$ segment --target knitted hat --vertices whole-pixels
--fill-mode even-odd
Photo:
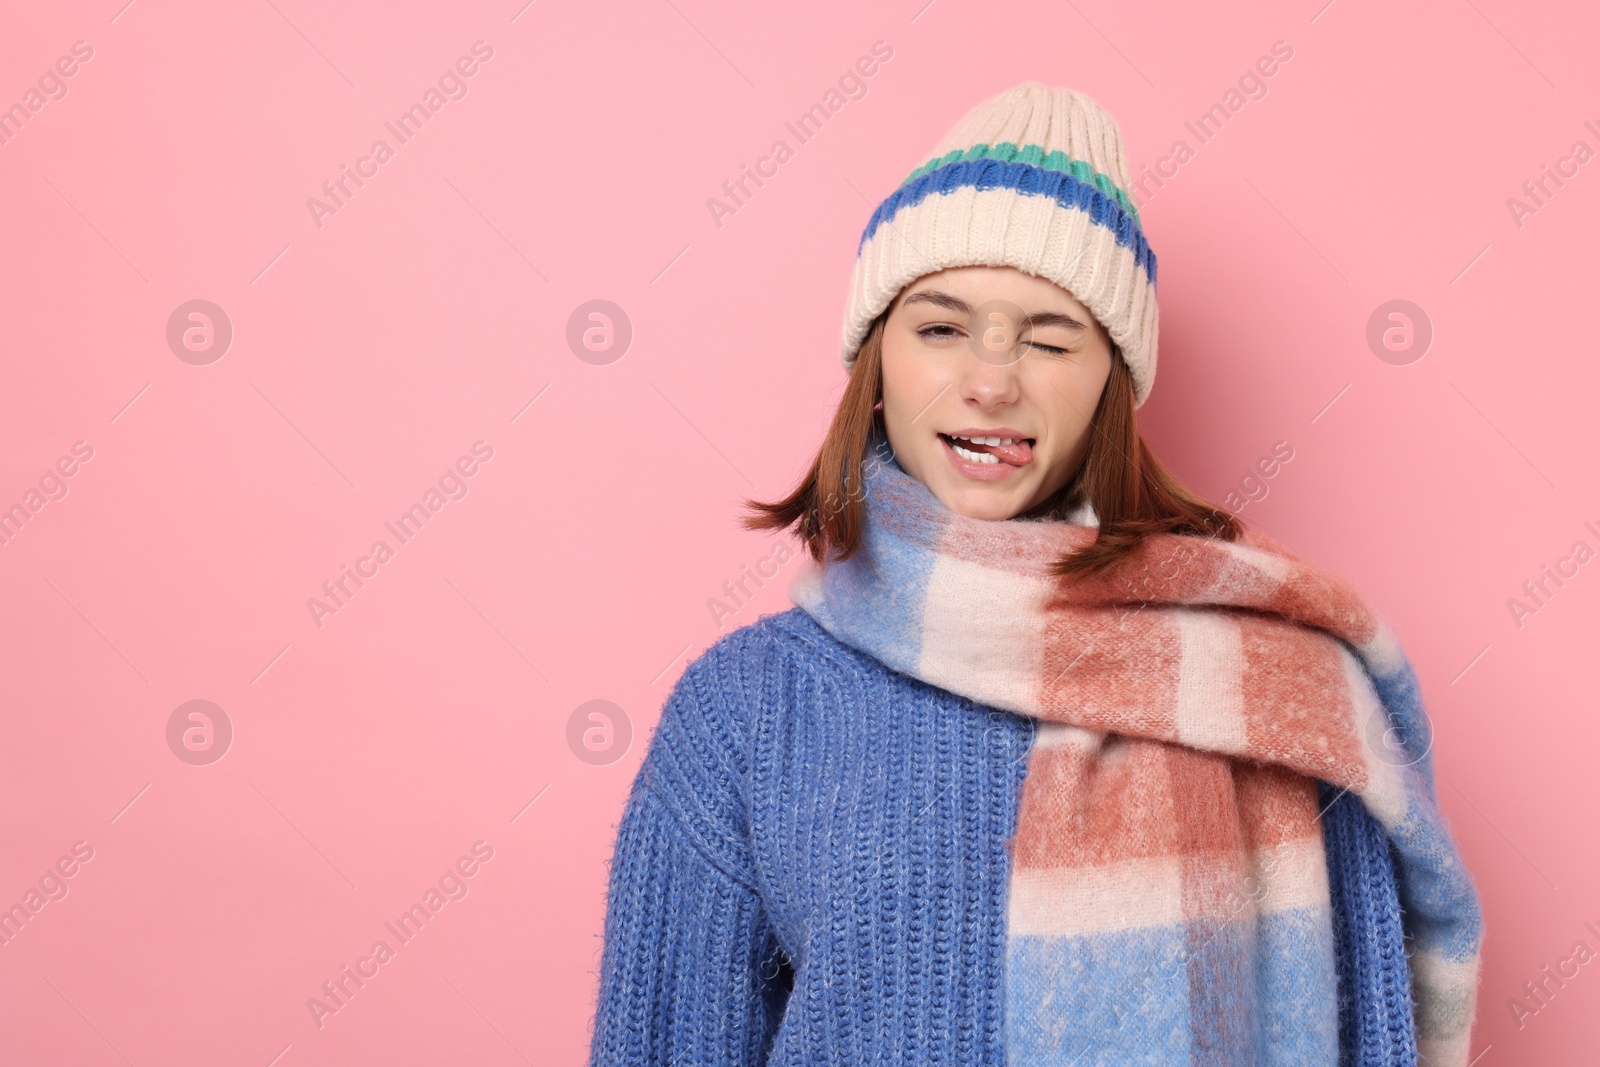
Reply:
[[[859,242],[844,324],[841,360],[848,371],[873,320],[888,307],[903,288],[920,277],[947,268],[974,265],[1011,266],[1054,282],[1086,306],[1118,345],[1134,382],[1136,407],[1146,400],[1154,380],[1157,336],[1156,259],[1143,234],[1119,129],[1113,117],[1082,92],[1027,81],[976,106],[942,139],[931,153],[874,212]]]

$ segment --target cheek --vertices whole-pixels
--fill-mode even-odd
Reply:
[[[1100,359],[1087,364],[1060,364],[1051,366],[1035,385],[1038,409],[1047,413],[1046,427],[1051,441],[1046,453],[1040,457],[1051,467],[1041,473],[1048,479],[1061,472],[1060,468],[1077,465],[1086,451],[1091,431],[1091,421],[1110,374],[1110,354],[1107,350]]]
[[[909,353],[886,337],[881,354],[882,419],[889,444],[901,463],[913,474],[920,476],[921,464],[919,453],[921,438],[912,422],[927,404],[928,389],[926,368],[919,366],[914,353]]]
[[[1087,436],[1086,428],[1073,424],[1056,423],[1051,428],[1054,439],[1046,459],[1050,469],[1040,472],[1049,476],[1060,472],[1064,468],[1078,461],[1082,457]]]
[[[882,392],[886,413],[908,411],[905,417],[910,418],[919,412],[940,388],[937,369],[926,360],[918,359],[917,353],[906,350],[905,346],[886,337],[881,355]]]
[[[1038,394],[1042,399],[1042,405],[1049,413],[1049,425],[1059,436],[1075,440],[1086,435],[1109,376],[1109,364],[1103,368],[1080,365],[1064,366],[1052,367],[1048,380],[1040,381]]]

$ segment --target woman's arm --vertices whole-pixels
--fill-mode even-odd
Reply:
[[[1386,833],[1356,795],[1317,782],[1327,856],[1339,986],[1340,1064],[1356,1067],[1413,1067],[1417,1062],[1416,1031],[1403,925],[1393,859]]]
[[[720,701],[703,659],[687,669],[668,701],[628,799],[611,863],[599,994],[589,1061],[591,1067],[756,1067],[765,1062],[793,977],[776,941],[751,871],[740,796],[727,759],[728,721],[706,706]]]

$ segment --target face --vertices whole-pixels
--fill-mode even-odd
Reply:
[[[927,275],[903,289],[890,308],[882,343],[883,417],[888,440],[900,465],[955,513],[998,521],[1025,515],[1050,498],[1075,475],[1088,451],[1091,420],[1111,371],[1111,340],[1089,310],[1062,287],[1013,267],[958,267]]]

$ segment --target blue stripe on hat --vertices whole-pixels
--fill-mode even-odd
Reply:
[[[1136,263],[1143,268],[1152,286],[1156,280],[1156,258],[1136,220],[1105,192],[1063,171],[1045,169],[1031,164],[988,159],[958,161],[938,168],[901,186],[876,208],[858,244],[858,257],[863,246],[901,207],[918,204],[931,195],[948,193],[967,185],[980,191],[995,188],[1011,189],[1023,195],[1051,197],[1060,207],[1087,212],[1094,223],[1114,232],[1117,243],[1134,251]]]

